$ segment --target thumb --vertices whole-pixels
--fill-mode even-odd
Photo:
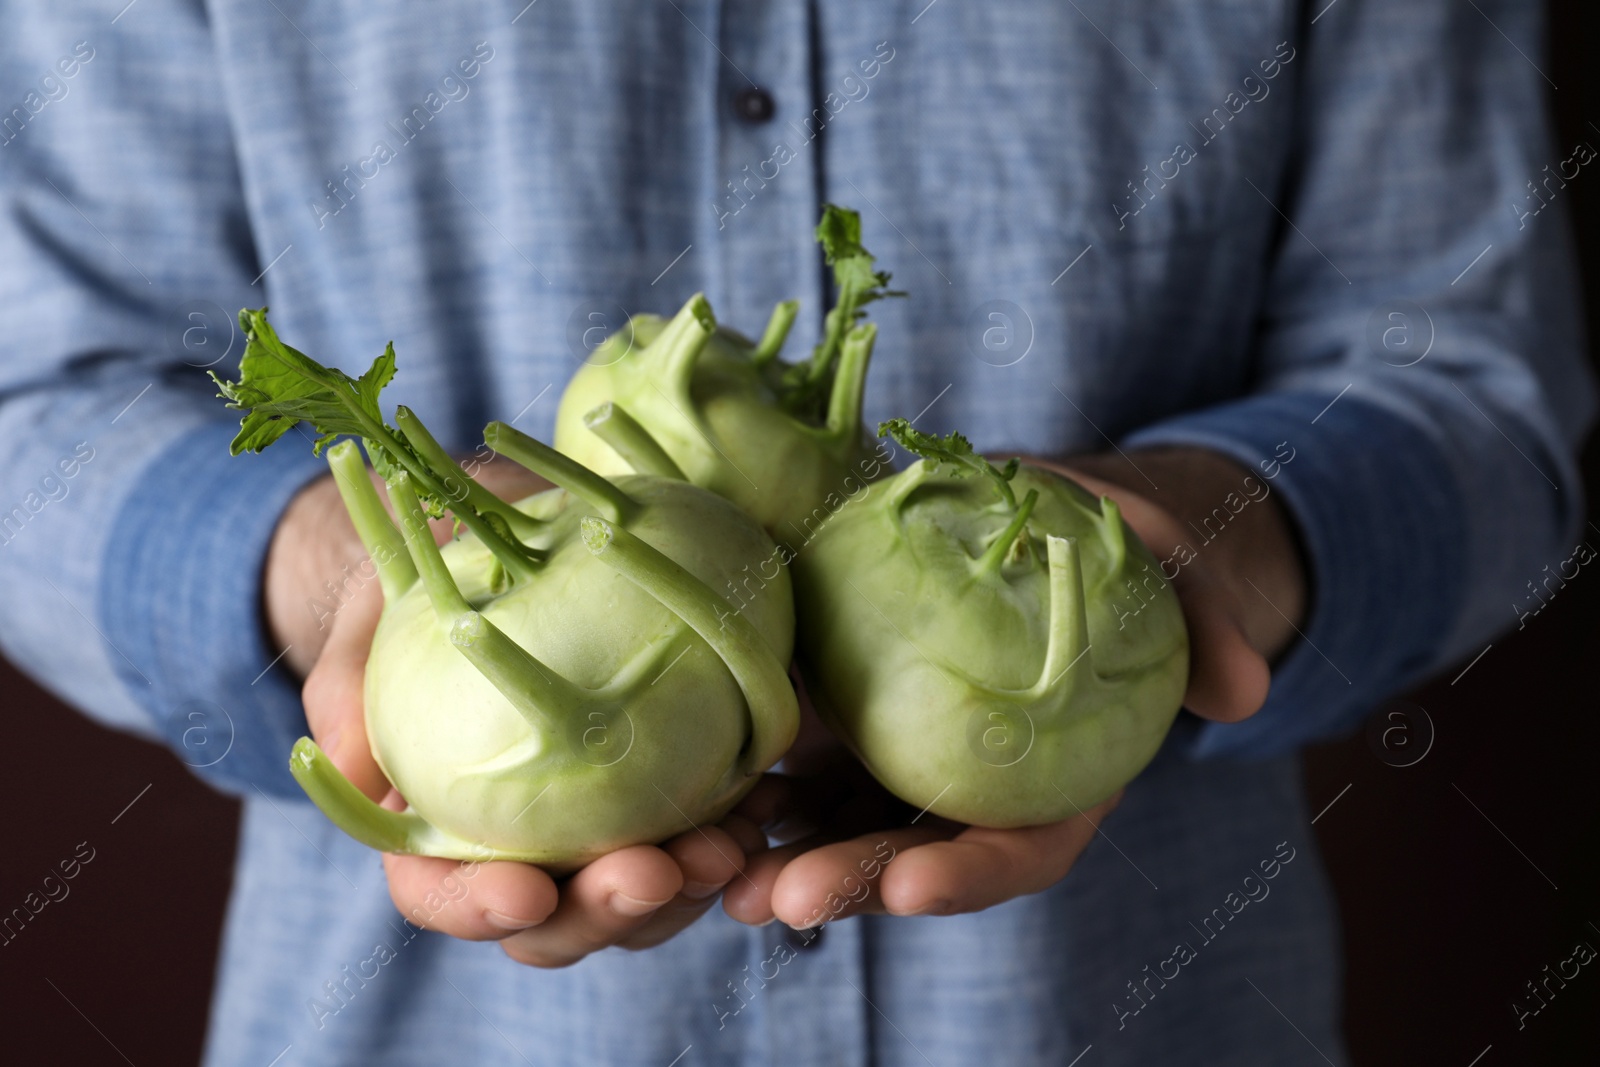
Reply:
[[[1250,717],[1264,705],[1270,686],[1270,670],[1264,657],[1251,645],[1233,613],[1227,609],[1233,595],[1197,563],[1175,583],[1190,635],[1190,674],[1183,706],[1205,719],[1233,723]]]
[[[391,788],[371,752],[364,721],[363,682],[372,641],[383,606],[381,591],[374,581],[360,591],[335,615],[327,641],[303,686],[302,697],[312,735],[340,771],[370,799],[381,801]]]

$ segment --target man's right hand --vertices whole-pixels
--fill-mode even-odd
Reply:
[[[477,864],[470,879],[456,876],[464,865],[448,859],[385,854],[384,863],[393,904],[408,918],[424,917],[427,928],[468,940],[498,940],[509,957],[532,966],[562,968],[604,947],[644,948],[659,944],[688,926],[713,904],[723,887],[741,872],[747,857],[767,848],[764,834],[748,820],[732,815],[718,825],[692,830],[658,846],[632,846],[609,854],[559,882],[537,866],[509,861]],[[398,811],[405,804],[376,763],[367,740],[363,709],[364,670],[384,600],[376,578],[353,591],[330,620],[326,611],[312,611],[312,601],[330,603],[325,581],[338,587],[367,557],[330,476],[303,489],[286,510],[268,553],[263,583],[266,618],[277,647],[289,646],[283,662],[305,677],[304,704],[312,735],[341,772],[368,797]],[[476,480],[511,501],[548,486],[507,461],[482,465]],[[449,539],[449,522],[434,524],[440,543]]]

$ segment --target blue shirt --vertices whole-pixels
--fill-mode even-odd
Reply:
[[[1292,753],[1347,727],[1383,696],[1468,653],[1536,607],[1529,585],[1570,552],[1583,507],[1571,450],[1591,418],[1563,197],[1596,152],[1553,142],[1542,108],[1539,5],[1215,0],[1194,4],[800,0],[394,3],[145,0],[122,11],[66,0],[10,10],[0,55],[0,645],[58,694],[106,723],[166,739],[203,777],[245,798],[244,833],[208,1052],[212,1064],[414,1063],[667,1064],[1050,1063],[1279,1062],[1340,1053],[1331,909],[1306,820]],[[1303,639],[1278,664],[1266,710],[1236,726],[1185,720],[1106,826],[1121,852],[1097,843],[1061,886],[975,916],[839,922],[803,951],[783,928],[746,929],[715,913],[666,946],[638,955],[610,949],[562,973],[519,968],[499,952],[402,926],[375,856],[337,834],[296,790],[285,764],[304,712],[259,622],[259,567],[282,506],[322,469],[305,448],[230,459],[234,423],[200,368],[231,368],[241,349],[230,313],[264,303],[291,344],[352,370],[394,339],[402,370],[391,392],[457,448],[494,417],[544,436],[589,327],[707,292],[721,320],[755,332],[778,299],[803,301],[793,346],[814,340],[827,294],[810,231],[825,199],[860,208],[869,245],[912,298],[873,307],[881,331],[867,398],[868,420],[921,413],[922,428],[965,431],[983,449],[1057,453],[1167,445],[1208,447],[1255,470],[1296,519],[1314,583]],[[777,106],[764,124],[733,103],[754,82]]]

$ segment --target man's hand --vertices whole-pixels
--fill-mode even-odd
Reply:
[[[769,775],[736,811],[776,833],[798,826],[799,840],[753,856],[742,878],[728,887],[723,904],[731,917],[756,925],[777,918],[799,929],[852,914],[948,914],[976,911],[1047,888],[1064,877],[1120,797],[1056,824],[1007,830],[960,826],[912,811],[877,786],[810,714],[782,775]],[[1246,470],[1210,452],[1170,449],[1123,457],[1086,457],[1067,465],[1031,460],[1071,477],[1097,495],[1109,495],[1158,560],[1171,559],[1182,544],[1197,551],[1172,580],[1189,628],[1192,662],[1184,706],[1203,718],[1231,723],[1253,715],[1265,701],[1270,678],[1267,658],[1285,647],[1305,606],[1305,579],[1290,523],[1274,498],[1245,490]],[[1205,546],[1186,523],[1211,514],[1232,493],[1253,501],[1236,514],[1220,536]]]
[[[751,821],[732,815],[720,825],[686,833],[657,847],[637,846],[612,852],[559,883],[539,867],[509,861],[464,866],[452,860],[385,854],[384,863],[392,900],[403,915],[428,928],[469,940],[499,940],[505,953],[520,962],[543,967],[567,966],[610,944],[639,949],[665,941],[700,916],[745,862],[746,854],[765,849],[765,838]],[[264,580],[265,612],[275,640],[290,647],[284,661],[305,676],[304,703],[313,736],[344,775],[367,796],[397,810],[405,806],[374,760],[366,735],[362,699],[364,670],[384,600],[378,581],[346,580],[367,556],[329,476],[301,492],[286,511],[270,547]],[[509,500],[547,486],[508,462],[481,466],[476,479]],[[312,600],[333,604],[326,582],[341,592],[336,614],[311,610]],[[448,539],[449,523],[434,524],[440,542]]]

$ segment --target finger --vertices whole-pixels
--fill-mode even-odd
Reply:
[[[1001,830],[970,827],[951,840],[934,842],[903,850],[885,869],[879,883],[878,896],[885,910],[894,915],[953,914],[979,911],[1020,896],[1040,892],[1061,880],[1095,836],[1100,819],[1113,808],[1120,797],[1115,797],[1081,815],[1048,825]]]
[[[694,922],[710,908],[725,885],[738,876],[745,861],[744,852],[735,837],[724,828],[709,827],[680,835],[660,847],[676,861],[683,876],[683,885],[676,897],[660,909],[635,931],[616,942],[622,947],[634,950],[652,947],[669,939]]]
[[[528,864],[512,862],[466,863],[440,858],[386,854],[383,859],[391,897],[400,913],[413,924],[466,940],[498,940],[546,921],[558,906],[558,888],[547,872]]]
[[[901,854],[949,836],[955,829],[935,824],[876,832],[811,849],[793,858],[780,872],[771,892],[771,913],[791,927],[802,929],[857,914],[878,914],[887,910],[877,890],[881,878]]]
[[[739,873],[745,862],[744,852],[732,836],[723,829],[713,826],[687,832],[663,844],[661,848],[677,862],[683,878],[680,896],[692,900],[705,900],[718,892]]]
[[[734,808],[734,813],[763,828],[776,824],[795,803],[795,779],[782,774],[765,773],[751,790]]]
[[[600,949],[613,945],[643,927],[655,913],[675,898],[683,887],[683,876],[676,860],[662,849],[643,845],[624,848],[600,858],[576,873],[561,889],[561,899],[553,914],[540,925],[508,937],[501,942],[502,949],[513,959],[532,966],[548,968],[567,966]]]
[[[374,801],[382,798],[390,787],[372,754],[367,737],[363,713],[363,680],[372,640],[383,607],[381,592],[373,583],[344,605],[334,620],[328,640],[304,684],[302,696],[311,733],[335,765],[361,791]]]
[[[863,874],[870,881],[880,873],[870,861],[880,854],[886,854],[956,832],[942,823],[909,829],[885,830],[853,838],[840,831],[820,833],[752,855],[739,876],[722,893],[722,906],[729,917],[751,926],[764,926],[779,917],[791,926],[814,925],[829,908],[829,892],[845,897],[846,905],[831,902],[836,907],[848,907],[850,914],[859,913],[860,881]],[[787,877],[794,886],[783,910],[774,910],[773,893]],[[799,874],[790,876],[790,867],[797,865]],[[847,886],[844,878],[855,877]]]
[[[900,827],[911,813],[909,807],[869,780],[871,788],[853,795],[841,805],[832,794],[837,790],[825,783],[773,774],[764,785],[777,800],[780,827],[766,831],[783,842],[777,847],[750,853],[742,876],[726,888],[723,906],[732,919],[759,927],[775,920],[771,896],[781,873],[790,862],[811,851],[863,835],[879,842],[883,832],[871,833],[875,827]],[[961,826],[924,813],[917,818],[925,819],[918,833],[948,837],[959,831]],[[804,820],[812,826],[795,840],[785,840],[777,831],[802,822],[802,817],[788,812],[810,809]],[[756,813],[768,814],[767,801],[757,801]],[[820,785],[822,792],[811,792],[811,800],[797,800]]]
[[[1237,722],[1255,713],[1265,702],[1270,685],[1270,670],[1265,659],[1252,646],[1232,614],[1226,609],[1227,597],[1210,575],[1198,569],[1176,584],[1190,635],[1190,675],[1183,705],[1202,718],[1223,722]]]
[[[746,858],[769,848],[766,836],[755,822],[736,814],[727,816],[717,825],[730,836]]]
[[[737,921],[754,926],[765,926],[776,918],[772,905],[772,894],[782,872],[790,862],[809,851],[837,841],[840,836],[818,834],[752,855],[745,865],[740,877],[726,887],[723,896],[723,906],[726,913]]]

